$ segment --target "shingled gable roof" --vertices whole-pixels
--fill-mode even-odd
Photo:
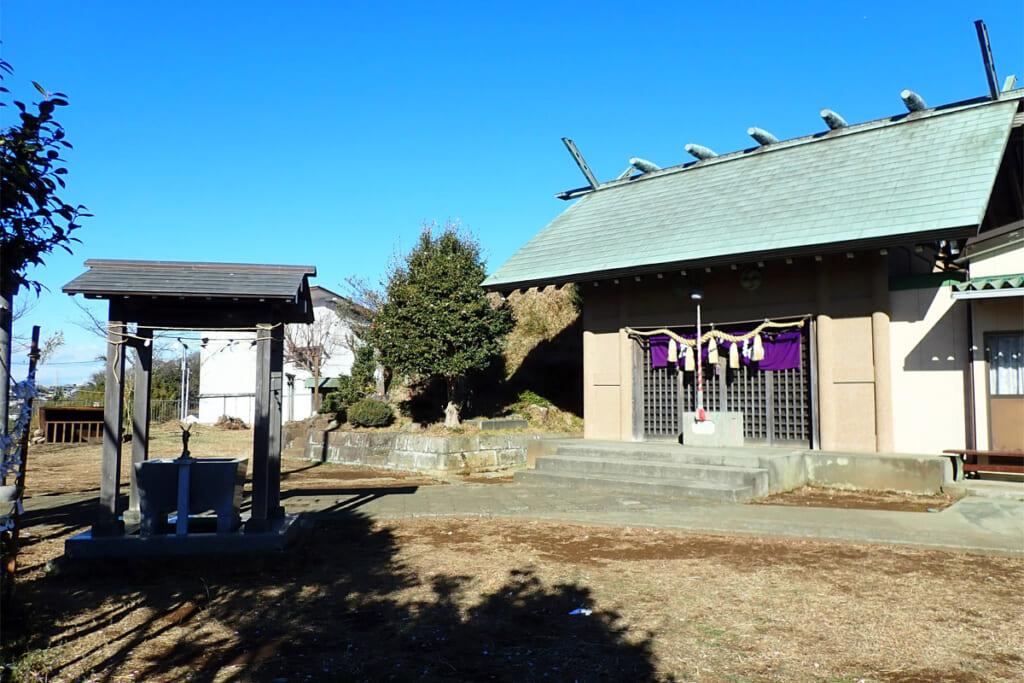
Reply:
[[[84,263],[89,269],[63,287],[62,291],[70,295],[83,294],[86,298],[110,300],[128,320],[141,323],[185,325],[200,329],[216,324],[246,325],[264,322],[312,322],[313,314],[308,277],[316,275],[315,266],[268,265],[186,262],[110,260],[88,260]]]
[[[744,260],[902,244],[921,239],[953,238],[974,234],[982,220],[1018,105],[1017,100],[969,103],[898,116],[747,150],[601,185],[568,208],[484,281],[484,286],[496,290],[579,281]]]
[[[109,260],[89,259],[84,264],[90,269],[63,287],[62,291],[68,294],[80,293],[89,298],[106,298],[128,296],[169,296],[193,298],[271,299],[294,301],[308,286],[307,277],[317,275],[315,266],[264,265],[248,264],[155,261]]]

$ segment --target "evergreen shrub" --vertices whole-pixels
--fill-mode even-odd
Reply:
[[[391,424],[394,420],[394,414],[390,404],[374,399],[363,399],[350,407],[348,411],[348,418],[350,423],[356,426],[371,427],[383,427]]]
[[[334,413],[336,421],[340,423],[345,421],[348,409],[364,397],[364,391],[351,376],[343,375],[337,378],[337,388],[324,396],[318,411],[322,414],[329,414]]]

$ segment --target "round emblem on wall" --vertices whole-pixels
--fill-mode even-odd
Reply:
[[[761,286],[763,279],[763,275],[759,268],[748,267],[743,270],[740,276],[740,283],[743,288],[748,291],[753,291],[757,289]]]

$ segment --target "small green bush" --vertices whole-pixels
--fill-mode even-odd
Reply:
[[[345,410],[346,407],[340,396],[337,392],[331,392],[324,396],[318,409],[318,412],[322,414],[330,414]]]
[[[394,422],[394,414],[390,405],[375,399],[364,399],[351,406],[348,411],[348,419],[352,425],[367,427],[384,427]]]
[[[322,414],[329,414],[334,413],[336,421],[340,423],[345,421],[348,409],[363,398],[365,394],[352,377],[347,375],[337,377],[337,388],[324,396],[318,411]]]
[[[548,399],[530,390],[522,390],[517,397],[516,406],[523,407],[531,405],[536,405],[542,407],[549,407],[553,404]]]

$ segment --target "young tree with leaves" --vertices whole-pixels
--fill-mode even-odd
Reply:
[[[12,326],[12,305],[14,297],[22,287],[33,288],[38,294],[41,284],[26,277],[27,268],[43,264],[45,256],[58,247],[70,252],[71,243],[78,241],[71,233],[79,227],[78,219],[89,215],[83,206],[71,206],[56,194],[66,186],[63,177],[67,171],[59,154],[72,146],[65,140],[64,128],[52,117],[56,108],[69,104],[62,93],[49,93],[38,84],[32,83],[45,99],[32,108],[18,101],[12,102],[18,110],[19,124],[0,129],[0,225],[3,231],[0,247],[0,357],[2,386],[0,390],[0,432],[6,432]],[[0,79],[13,71],[6,62],[0,61]],[[0,93],[8,90],[0,86]]]
[[[459,427],[458,385],[461,378],[472,370],[483,370],[502,349],[503,340],[513,326],[512,315],[508,307],[493,307],[481,286],[485,273],[485,263],[481,256],[479,243],[472,237],[463,233],[457,224],[447,223],[436,237],[433,226],[425,225],[415,248],[401,260],[392,264],[387,277],[386,299],[372,323],[370,335],[385,365],[408,377],[443,377],[447,388],[447,405],[445,411],[445,427]]]

